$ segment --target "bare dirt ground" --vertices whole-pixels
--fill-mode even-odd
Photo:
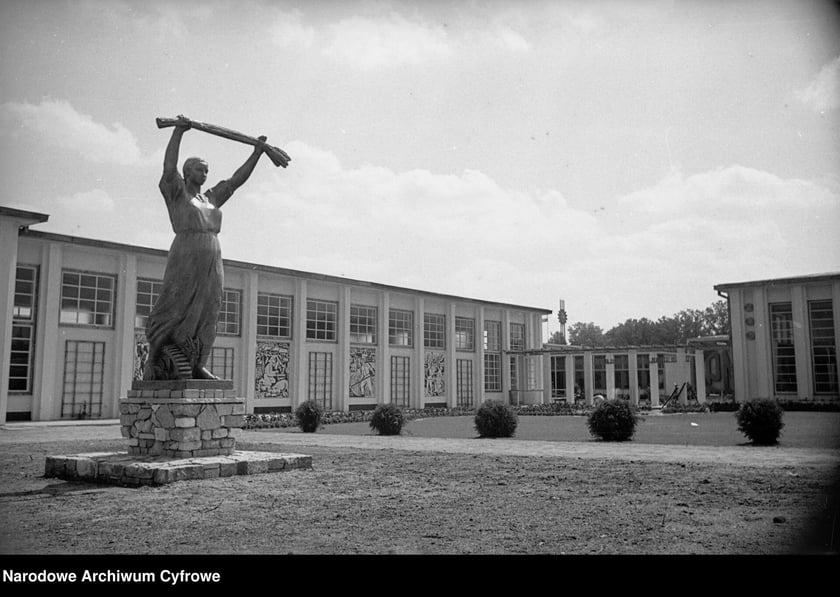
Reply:
[[[8,431],[0,428],[0,554],[754,554],[836,554],[840,543],[837,451],[775,448],[726,448],[516,440],[438,439],[246,431],[238,442],[238,449],[312,454],[313,469],[177,483],[160,487],[127,488],[71,483],[42,477],[46,455],[126,450],[117,426],[82,426]]]

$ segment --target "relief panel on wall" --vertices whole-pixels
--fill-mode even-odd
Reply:
[[[375,349],[371,348],[363,348],[351,347],[350,352],[350,372],[349,393],[350,397],[374,397],[375,368]]]
[[[289,343],[269,342],[257,342],[255,388],[255,398],[289,398],[289,371],[290,349]]]
[[[426,352],[424,365],[425,375],[425,396],[440,396],[445,394],[445,353],[441,352]]]

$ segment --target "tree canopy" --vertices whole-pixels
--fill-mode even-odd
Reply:
[[[670,345],[685,344],[689,338],[714,335],[728,335],[730,331],[728,305],[725,300],[718,300],[705,309],[689,309],[683,310],[669,317],[661,317],[656,321],[645,318],[639,319],[629,319],[605,332],[598,326],[591,322],[578,322],[568,326],[568,338],[571,345],[599,346]]]

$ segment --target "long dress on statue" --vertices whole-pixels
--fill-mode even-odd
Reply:
[[[146,326],[146,337],[149,343],[149,357],[144,374],[145,380],[174,379],[197,377],[205,365],[216,337],[216,325],[222,301],[224,278],[221,251],[217,236],[221,228],[222,214],[217,206],[222,204],[233,194],[228,181],[222,181],[210,190],[192,197],[188,196],[184,179],[177,173],[162,178],[159,186],[166,202],[170,220],[175,236],[169,251],[161,294],[153,307]]]

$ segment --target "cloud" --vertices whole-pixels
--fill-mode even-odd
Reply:
[[[806,87],[795,92],[795,96],[808,107],[819,112],[823,112],[835,109],[840,105],[840,87],[837,82],[840,77],[840,56],[839,56],[821,69],[814,81]]]
[[[100,189],[93,189],[93,190],[75,193],[71,196],[58,198],[56,201],[66,209],[74,213],[85,212],[91,212],[102,213],[113,212],[115,208],[115,203],[108,193]]]
[[[239,259],[431,291],[548,308],[564,297],[572,321],[596,321],[606,329],[630,317],[658,318],[688,308],[704,308],[716,300],[715,283],[838,270],[840,251],[835,232],[840,224],[840,184],[837,180],[812,181],[788,179],[737,165],[691,175],[672,173],[657,185],[619,198],[615,213],[593,213],[573,207],[557,189],[539,193],[505,188],[484,172],[469,169],[457,174],[442,174],[418,169],[399,172],[369,164],[347,167],[332,153],[296,141],[287,145],[295,160],[295,169],[277,173],[270,182],[244,193],[241,202],[257,207],[234,215],[233,206],[226,210],[226,235],[250,239]]]
[[[133,134],[120,123],[114,123],[111,127],[95,122],[91,116],[79,112],[66,101],[45,99],[40,104],[9,102],[0,105],[0,116],[11,123],[13,130],[20,129],[37,134],[46,144],[78,152],[88,160],[98,163],[109,163],[121,165],[135,165],[143,163],[144,159]]]
[[[443,27],[420,22],[410,21],[397,13],[392,13],[386,17],[376,18],[354,17],[342,20],[329,26],[330,43],[323,49],[323,54],[333,60],[364,70],[403,65],[416,65],[446,57],[452,51],[446,31]]]
[[[311,27],[304,26],[302,22],[302,14],[297,10],[287,13],[285,12],[278,15],[275,23],[271,28],[272,41],[277,45],[284,48],[297,49],[309,49],[313,44],[315,36],[315,30]]]

